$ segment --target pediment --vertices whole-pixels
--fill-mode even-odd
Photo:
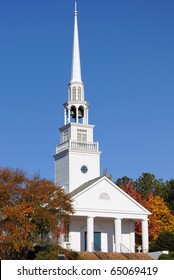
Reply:
[[[148,215],[151,213],[140,204],[116,185],[110,180],[104,176],[103,177],[97,178],[88,182],[84,184],[71,193],[71,195],[74,201],[74,207],[76,211],[80,210],[87,211],[95,211],[123,213],[131,213],[143,215]]]

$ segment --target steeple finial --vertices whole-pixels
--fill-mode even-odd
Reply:
[[[74,12],[76,16],[78,14],[77,9],[77,2],[75,0],[75,9]]]
[[[72,64],[72,69],[71,78],[71,82],[78,82],[82,83],[81,76],[81,70],[80,57],[79,42],[78,29],[77,14],[78,16],[77,7],[77,2],[75,1],[74,19],[74,38],[73,47]]]

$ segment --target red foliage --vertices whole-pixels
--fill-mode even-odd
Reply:
[[[48,234],[51,230],[53,233],[58,223],[62,223],[67,221],[69,214],[73,212],[70,197],[63,192],[62,188],[55,186],[51,181],[42,179],[38,175],[30,179],[20,170],[0,169],[0,252],[1,258],[11,259],[16,257],[21,258],[25,256],[24,252],[32,249],[34,245],[42,241],[41,238],[42,234]]]
[[[151,212],[152,209],[151,204],[151,200],[148,199],[146,200],[142,198],[140,193],[135,189],[134,184],[133,182],[130,182],[120,187],[127,193],[134,199],[149,211]],[[149,215],[149,240],[151,241],[155,239],[160,231],[161,222],[157,217],[155,213],[151,213],[153,214]],[[137,243],[141,244],[142,241],[141,240],[142,232],[141,221],[137,221],[136,224],[136,231],[135,229]]]

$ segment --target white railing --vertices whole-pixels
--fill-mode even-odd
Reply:
[[[72,149],[83,150],[94,151],[98,151],[98,142],[80,142],[72,140],[70,140],[68,141],[56,146],[56,153],[60,153],[59,152],[69,148]]]
[[[68,141],[66,142],[65,142],[61,144],[56,146],[56,154],[60,152],[61,151],[65,150],[65,149],[69,148],[69,141]]]
[[[71,139],[70,144],[70,148],[75,149],[89,150],[92,151],[98,151],[98,146],[97,144],[99,143],[95,142],[91,143],[87,142],[82,142],[72,141]]]

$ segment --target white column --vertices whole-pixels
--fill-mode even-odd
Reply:
[[[86,121],[86,109],[84,109],[83,124],[87,124]]]
[[[93,252],[94,236],[94,217],[88,217],[87,220],[87,251],[89,252]]]
[[[89,112],[87,108],[86,113],[86,124],[88,124],[88,112]]]
[[[70,107],[68,107],[68,123],[70,123]]]
[[[83,124],[88,124],[88,109],[85,109],[84,111]]]
[[[148,251],[148,219],[144,219],[146,220],[142,220],[142,249],[143,253],[147,253]]]
[[[78,107],[76,107],[76,123],[78,123]]]
[[[115,234],[115,252],[116,252],[120,253],[121,249],[121,218],[115,218],[114,222]]]
[[[130,249],[134,254],[135,250],[135,222],[134,221],[130,221]]]

